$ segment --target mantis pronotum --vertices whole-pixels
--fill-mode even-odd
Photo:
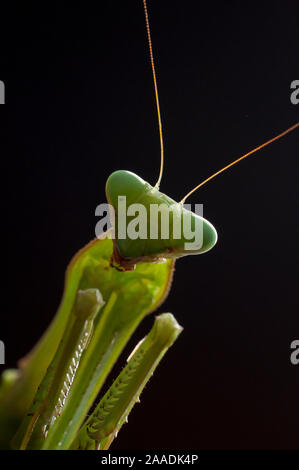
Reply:
[[[183,249],[185,240],[148,240],[146,244],[117,239],[113,242],[108,236],[102,239],[96,239],[76,254],[67,269],[64,295],[58,312],[51,326],[33,352],[24,360],[19,380],[11,383],[9,400],[19,411],[19,417],[25,417],[14,440],[14,446],[18,448],[64,449],[75,448],[107,448],[122,425],[154,368],[181,330],[170,314],[160,316],[152,332],[137,348],[124,369],[88,420],[84,423],[87,413],[126,343],[144,316],[156,309],[166,296],[170,287],[175,259],[190,254]],[[146,206],[152,202],[174,204],[173,200],[159,191],[164,165],[163,138],[156,77],[151,43],[149,23],[146,4],[143,0],[156,98],[161,147],[161,162],[158,180],[155,186],[151,186],[132,173],[121,171],[112,174],[108,179],[106,188],[108,201],[115,207],[118,195],[126,195],[136,200],[134,193],[138,191],[138,200]],[[205,180],[188,193],[176,206],[181,207],[189,195],[221,172],[299,126],[298,123],[282,133],[229,164]],[[204,225],[204,235],[203,246],[193,254],[201,253],[213,247],[217,239],[216,232],[209,222],[201,219]],[[82,317],[77,318],[76,310],[78,295],[95,294],[95,304],[91,309],[84,305]]]

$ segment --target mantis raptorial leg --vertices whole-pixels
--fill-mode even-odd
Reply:
[[[141,341],[138,344],[127,360],[127,364],[120,374],[101,400],[92,414],[81,429],[71,448],[76,449],[96,448],[103,449],[109,446],[121,427],[127,420],[129,414],[135,403],[139,401],[139,397],[144,387],[167,350],[173,343],[180,333],[182,329],[171,314],[163,314],[155,318],[154,325],[150,333]]]
[[[37,435],[37,440],[41,437],[46,438],[48,431],[62,412],[66,402],[69,398],[78,367],[83,353],[89,343],[93,329],[94,320],[98,312],[104,303],[100,292],[96,289],[90,289],[86,290],[78,290],[71,317],[55,355],[48,368],[44,378],[38,388],[35,398],[29,411],[23,421],[18,434],[16,435],[14,444],[17,448],[26,449],[33,434]]]

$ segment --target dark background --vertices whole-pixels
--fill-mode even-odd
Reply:
[[[104,186],[108,175],[116,169],[130,169],[154,185],[159,171],[159,145],[152,79],[147,46],[142,1],[127,1],[70,3],[60,2],[13,2],[1,15],[0,78],[6,84],[6,105],[1,107],[0,137],[2,204],[2,314],[0,338],[6,343],[6,365],[14,368],[17,360],[30,349],[52,319],[62,294],[65,267],[74,253],[94,237],[95,207],[105,200]],[[159,367],[114,445],[114,449],[171,448],[224,449],[299,448],[299,368],[290,364],[290,342],[299,338],[298,317],[298,160],[299,134],[297,130],[210,183],[188,201],[204,203],[204,214],[217,228],[220,240],[212,252],[198,257],[187,257],[177,262],[172,291],[159,312],[171,311],[184,327],[184,332]],[[177,200],[196,184],[232,160],[299,121],[299,107],[290,103],[290,83],[299,77],[298,47],[299,9],[297,1],[262,2],[207,2],[170,0],[152,1],[148,5],[150,17],[164,129],[166,163],[161,190]],[[136,333],[118,366],[117,371],[132,347],[151,327],[154,317],[148,317]]]

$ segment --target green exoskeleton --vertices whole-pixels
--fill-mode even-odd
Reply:
[[[183,205],[188,196],[208,181],[238,162],[298,127],[299,123],[229,164],[209,177],[188,193],[180,202],[176,202],[159,190],[164,163],[162,128],[156,79],[146,2],[143,0],[157,108],[161,149],[160,173],[156,185],[152,186],[134,173],[122,170],[112,173],[107,180],[106,189],[107,200],[115,212],[114,226],[103,236],[92,241],[75,255],[66,271],[64,294],[57,313],[49,328],[30,354],[21,361],[18,370],[4,371],[0,390],[0,444],[3,448],[32,449],[107,449],[124,423],[148,380],[167,350],[177,338],[182,329],[169,312],[156,317],[153,328],[146,338],[139,343],[129,358],[127,364],[87,419],[87,415],[107,377],[132,334],[144,317],[158,308],[169,292],[175,260],[184,256],[205,253],[217,243],[217,233],[213,225],[199,214],[188,211]],[[146,237],[132,238],[119,236],[120,215],[118,211],[119,198],[125,197],[128,205],[141,204],[146,210]],[[162,221],[159,217],[155,227],[151,224],[150,209],[152,205],[173,209],[168,220],[168,235],[162,237]],[[181,230],[174,234],[176,228],[182,228],[185,215],[189,221],[194,234],[199,226],[201,233],[200,243],[189,249],[190,238]],[[133,212],[126,222],[126,230],[135,218]]]

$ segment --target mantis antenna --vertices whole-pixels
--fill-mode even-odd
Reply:
[[[299,122],[298,122],[283,132],[259,146],[235,160],[221,169],[210,176],[199,184],[189,192],[184,197],[181,201],[182,205],[185,202],[188,197],[196,191],[202,186],[215,177],[228,169],[247,157],[253,154],[277,140],[284,136],[298,127],[299,127]]]
[[[162,125],[160,111],[158,92],[154,61],[151,38],[150,28],[146,0],[143,0],[144,9],[146,26],[147,32],[148,43],[150,55],[151,65],[153,77],[155,94],[156,104],[158,119],[159,130],[160,144],[161,154],[160,167],[160,171],[158,180],[155,186],[158,190],[159,188],[162,177],[164,164],[164,151],[163,140]]]

